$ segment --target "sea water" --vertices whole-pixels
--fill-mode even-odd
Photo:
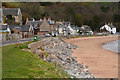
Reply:
[[[120,53],[120,47],[119,43],[120,45],[120,40],[115,40],[117,41],[109,42],[103,45],[103,48],[114,52]]]

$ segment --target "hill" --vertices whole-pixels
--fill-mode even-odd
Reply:
[[[27,17],[32,18],[36,18],[34,19],[39,20],[41,18],[46,17],[50,17],[55,20],[61,20],[70,21],[72,24],[80,26],[84,24],[91,26],[94,31],[99,31],[99,27],[100,27],[106,23],[111,22],[109,23],[113,23],[118,29],[118,23],[120,23],[118,12],[118,3],[116,2],[96,2],[94,3],[90,2],[92,3],[78,2],[80,3],[76,2],[68,2],[70,3],[64,2],[58,2],[54,3],[44,2],[36,2],[36,3],[31,2],[27,3],[29,2],[26,2],[22,3],[6,3],[7,6],[5,7],[10,7],[10,5],[14,7],[20,7],[22,11],[23,17],[23,23],[25,23],[26,16]]]

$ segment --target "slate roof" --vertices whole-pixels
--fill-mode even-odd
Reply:
[[[91,26],[84,25],[80,28],[78,28],[82,31],[84,30],[91,31],[93,30],[89,27]]]
[[[5,25],[0,25],[0,30],[7,30],[7,27],[9,26]]]
[[[68,21],[62,21],[63,25],[65,25],[66,24],[67,25],[71,23]]]
[[[107,25],[111,28],[117,28],[112,24]]]
[[[8,15],[17,16],[18,14],[18,12],[19,8],[3,8],[3,15],[6,15],[4,16]]]
[[[29,23],[33,24],[31,25],[34,26],[34,24],[40,25],[44,22],[42,21],[28,21],[27,25]]]
[[[27,25],[29,23],[33,24],[32,25],[33,27],[35,23],[36,24],[40,26],[43,22],[44,21],[28,21]],[[47,23],[50,24],[50,21],[46,20]]]
[[[21,29],[19,30],[23,32],[25,31],[29,31],[30,25],[9,25],[10,30],[11,30],[16,27],[17,28]]]

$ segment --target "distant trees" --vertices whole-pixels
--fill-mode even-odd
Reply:
[[[104,12],[108,12],[109,11],[109,7],[107,6],[108,7],[102,6],[99,8]]]
[[[114,14],[113,17],[114,22],[120,22],[120,15],[118,14]]]
[[[93,19],[93,30],[96,31],[94,30],[99,31],[99,27],[100,27],[101,20],[99,16],[94,16]]]
[[[120,6],[120,2],[118,3],[119,5],[119,10],[118,7],[113,3],[108,3],[111,4],[110,8],[108,4],[99,4],[101,5],[94,3],[95,4],[91,3],[68,3],[62,2],[64,3],[58,2],[38,2],[40,3],[32,2],[24,2],[17,4],[13,4],[21,8],[22,14],[23,16],[22,17],[24,25],[27,17],[30,18],[36,18],[34,19],[39,20],[41,18],[45,17],[49,17],[49,16],[53,19],[57,20],[61,20],[70,21],[73,25],[77,25],[80,26],[84,24],[84,25],[88,25],[91,26],[92,30],[97,31],[99,31],[99,27],[105,23],[106,22],[114,22],[115,26],[117,27],[118,21],[120,24],[120,12],[119,13],[118,15],[117,11],[118,13],[117,9],[120,11]],[[3,6],[12,7],[14,6],[10,3],[11,4],[4,2],[3,1]],[[112,12],[112,9],[114,9],[114,12]],[[98,7],[94,7],[93,5],[97,6]]]
[[[74,16],[73,15],[75,14],[73,8],[68,7],[65,9],[66,19],[67,20],[71,20],[72,22],[71,18],[72,20]]]
[[[49,17],[49,13],[47,12],[43,12],[45,13],[41,14],[41,18],[47,17],[48,18]]]
[[[78,25],[79,26],[83,25],[82,24],[82,15],[79,13],[78,13],[74,15],[74,23]]]
[[[9,25],[20,25],[20,23],[19,22],[15,22],[15,18],[13,17],[11,16],[13,15],[6,15],[8,16],[4,17],[3,21],[4,19],[4,23],[7,23]]]
[[[42,13],[43,15],[44,11],[44,7],[40,6],[40,4],[38,3],[34,3],[36,2],[32,3],[28,2],[28,3],[21,4],[21,8],[22,12],[26,12],[25,13],[26,14],[31,18],[39,19],[41,16]],[[24,15],[24,13],[22,14]]]

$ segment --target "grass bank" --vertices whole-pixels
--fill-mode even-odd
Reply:
[[[69,39],[74,38],[87,37],[95,37],[104,36],[102,35],[81,35],[79,36],[69,36],[65,38]]]
[[[32,42],[28,42],[26,43],[21,43],[19,48],[16,47],[16,44],[5,46],[2,47],[2,77],[5,78],[64,78],[69,76],[61,69],[56,68],[54,63],[48,63],[39,58],[40,57],[30,52],[22,50],[23,48],[27,48],[27,45]]]

